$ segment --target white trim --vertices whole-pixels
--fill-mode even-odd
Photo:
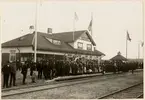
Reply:
[[[34,50],[33,52],[32,47],[21,47],[15,48],[17,47],[13,47],[9,48],[2,48],[2,53],[10,53],[11,50],[16,50],[16,54],[17,52],[18,54],[20,49],[20,53],[34,53]],[[19,50],[18,51],[18,49],[19,49]]]
[[[46,54],[59,55],[65,55],[66,53],[54,52],[47,51],[43,51],[37,50],[37,53],[40,54]]]
[[[47,51],[43,51],[37,50],[37,53],[40,54],[45,54],[58,55],[76,55],[75,53],[65,53],[59,52]],[[34,49],[33,51],[32,47],[19,47],[20,51],[20,53],[34,53]],[[15,47],[16,48],[12,47],[14,48],[2,48],[2,53],[9,53],[9,55],[11,50],[16,50],[16,53],[19,53],[18,49]],[[86,56],[86,55],[84,54],[76,54],[78,55],[85,56]],[[89,56],[91,55],[87,55],[87,56]],[[98,56],[96,57],[101,57],[99,56]],[[101,58],[103,57],[102,55]]]

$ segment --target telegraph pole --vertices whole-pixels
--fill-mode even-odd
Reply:
[[[140,41],[138,44],[138,60],[140,57]]]
[[[143,20],[142,23],[142,38],[143,36],[142,40],[143,38],[142,42],[144,43],[144,22],[145,24],[144,16],[145,18],[144,14],[145,8],[144,7],[145,1],[143,0],[142,1],[142,15],[143,13],[142,20]],[[143,48],[143,59],[144,57],[144,45],[142,46]]]
[[[38,14],[37,16],[38,8],[38,0],[36,0],[36,5],[35,18],[35,40],[34,53],[34,62],[36,62],[37,58],[37,18]]]
[[[1,23],[2,25],[1,17],[0,15],[0,37],[1,37],[2,31],[2,26]],[[0,58],[1,64],[2,62],[2,55],[1,46],[0,49],[1,54]],[[1,38],[0,38],[0,40],[3,39]],[[0,42],[1,42],[1,41],[0,41]]]
[[[127,58],[127,41],[128,43],[127,37],[127,33],[126,36],[126,60]]]

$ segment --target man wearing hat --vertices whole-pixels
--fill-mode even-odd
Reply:
[[[11,70],[10,64],[8,60],[7,64],[4,65],[2,69],[3,74],[4,78],[4,82],[3,80],[4,84],[3,82],[3,88],[5,88],[5,85],[7,89],[8,87],[8,83],[9,77]]]

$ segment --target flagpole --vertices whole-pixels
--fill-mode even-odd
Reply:
[[[138,44],[138,60],[140,57],[140,41]]]
[[[38,4],[37,5],[38,1],[39,0],[36,0],[36,6],[35,19],[35,40],[34,53],[34,62],[36,62],[37,58],[37,16]]]
[[[76,14],[75,16],[76,12],[75,11],[74,15],[73,24],[73,41],[74,43],[74,39],[75,27],[75,20]]]
[[[143,39],[143,44],[144,42],[144,22],[145,24],[144,16],[145,18],[144,13],[145,9],[144,6],[144,2],[145,4],[144,0],[142,0],[142,15],[143,13],[142,21],[143,19],[142,24],[142,31],[143,37],[142,35]],[[143,53],[142,51],[143,55],[143,59],[144,57],[144,46],[143,49]]]
[[[127,42],[127,32],[126,35],[126,60],[127,58],[127,45],[128,47]]]
[[[74,37],[75,25],[75,17],[74,15],[73,24],[73,43],[74,41]]]
[[[0,40],[3,38],[1,38],[2,36],[2,19],[0,15]],[[2,62],[2,51],[1,47],[3,46],[0,46],[0,53],[1,51],[0,61]],[[2,64],[4,63],[0,63]],[[1,42],[2,41],[0,41],[0,42]]]
[[[91,36],[93,39],[93,27],[92,29],[93,23],[93,13],[91,11],[91,18],[92,22],[91,31]],[[92,56],[93,44],[92,46],[91,54],[91,58],[92,60]]]

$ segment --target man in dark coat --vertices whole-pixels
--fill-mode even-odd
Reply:
[[[11,68],[9,62],[3,66],[2,70],[4,78],[4,82],[3,80],[4,84],[3,82],[3,88],[5,88],[5,85],[7,89],[8,87],[8,83],[9,77],[11,70]]]
[[[37,65],[38,77],[38,79],[42,79],[42,62],[38,62]]]
[[[27,75],[27,71],[28,67],[27,63],[23,63],[22,66],[22,72],[21,72],[23,75],[23,79],[22,83],[25,84],[26,84],[25,81]]]
[[[47,76],[47,67],[49,62],[45,61],[44,60],[42,64],[43,70],[43,74],[45,79],[49,78]]]
[[[53,77],[53,68],[54,64],[52,59],[50,59],[49,62],[48,66],[48,70],[50,81]]]
[[[101,65],[101,71],[104,76],[105,72],[104,74],[105,69],[105,64],[103,62]]]
[[[11,74],[10,81],[10,87],[12,84],[12,80],[13,82],[13,86],[17,86],[15,85],[16,77],[16,72],[17,68],[16,67],[16,63],[14,62],[12,63],[10,63],[11,71],[10,76]]]
[[[55,65],[56,70],[56,74],[54,75],[59,76],[60,75],[60,71],[59,62],[57,59]]]
[[[56,76],[56,61],[54,59],[53,63],[52,72],[52,78],[55,78]]]
[[[33,74],[33,72],[36,68],[36,63],[34,61],[30,67],[30,76],[34,75]]]

